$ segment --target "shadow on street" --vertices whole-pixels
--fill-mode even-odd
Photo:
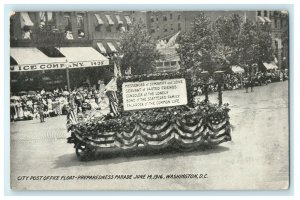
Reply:
[[[117,164],[126,162],[139,161],[153,159],[162,159],[160,158],[167,159],[176,157],[187,156],[198,156],[212,154],[221,153],[229,150],[228,147],[219,146],[201,147],[201,146],[189,152],[181,152],[173,148],[169,147],[162,149],[151,149],[147,148],[133,149],[125,149],[127,150],[120,149],[114,150],[110,152],[105,152],[97,151],[96,155],[89,159],[89,161],[80,161],[77,157],[75,153],[75,148],[74,153],[70,154],[66,154],[58,157],[58,158],[55,162],[55,168],[62,168],[78,166],[92,166],[113,164]]]

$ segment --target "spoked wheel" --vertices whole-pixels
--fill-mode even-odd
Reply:
[[[86,154],[85,150],[86,152],[86,145],[81,143],[78,143],[76,146],[76,154],[79,159],[82,160],[85,158]]]

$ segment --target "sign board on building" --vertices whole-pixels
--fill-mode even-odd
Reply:
[[[78,62],[62,63],[47,63],[39,64],[21,65],[16,65],[10,66],[10,72],[29,71],[49,70],[58,69],[63,69],[67,68],[72,69],[79,68],[92,67],[96,67],[106,65],[110,64],[109,63],[109,61],[102,61],[97,60],[93,61]]]
[[[184,78],[180,78],[178,79],[174,79],[156,80],[137,82],[124,82],[122,85],[122,90],[124,111],[145,109],[154,108],[176,106],[183,105],[187,105],[187,97],[186,82]]]

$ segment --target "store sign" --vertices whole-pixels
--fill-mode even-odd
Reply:
[[[108,65],[109,63],[108,59],[107,61],[95,61],[79,62],[61,63],[49,63],[43,64],[25,65],[18,65],[10,66],[10,71],[16,71],[14,72],[23,71],[33,71],[44,70],[63,69],[67,68],[72,69],[76,68],[95,67],[99,66]]]
[[[186,82],[184,78],[178,79],[154,80],[149,81],[137,82],[124,82],[122,85],[122,90],[124,111],[145,109],[162,107],[166,107],[183,105],[187,105],[187,99]]]

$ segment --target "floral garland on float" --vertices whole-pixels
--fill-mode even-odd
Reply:
[[[139,146],[158,148],[162,148],[170,146],[184,150],[190,150],[198,147],[201,145],[216,145],[231,140],[231,132],[229,120],[229,111],[228,104],[219,105],[210,103],[205,101],[198,103],[194,101],[191,82],[186,78],[186,74],[180,73],[173,74],[145,75],[122,77],[117,80],[117,97],[119,101],[118,109],[121,113],[117,116],[108,115],[99,117],[87,116],[83,116],[79,119],[70,111],[67,122],[69,131],[71,135],[68,139],[68,143],[74,143],[77,156],[81,159],[85,159],[98,149],[111,148],[111,149],[118,148],[124,149],[141,147]],[[163,80],[177,78],[181,78],[185,76],[186,82],[188,103],[185,105],[130,111],[123,110],[122,91],[121,87],[124,82],[140,82],[150,80]]]

